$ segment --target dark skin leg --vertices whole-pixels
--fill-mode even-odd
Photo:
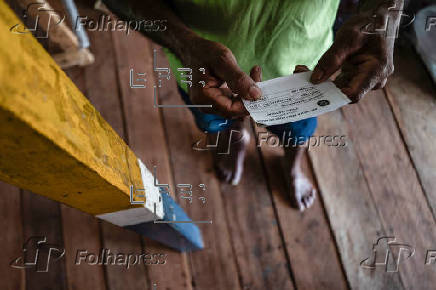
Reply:
[[[243,118],[234,119],[231,128],[220,132],[220,134],[208,134],[208,144],[214,144],[219,143],[214,154],[214,165],[217,176],[220,180],[234,185],[238,184],[242,175],[246,149],[249,142],[249,135],[248,131],[245,127]],[[317,192],[301,168],[301,164],[302,158],[307,149],[305,146],[293,146],[291,144],[285,148],[285,169],[289,178],[289,184],[292,206],[302,211],[308,208],[313,204]],[[259,66],[255,66],[251,71],[250,76],[257,82],[261,81],[261,70]],[[294,73],[304,72],[309,69],[304,66],[297,66]]]
[[[302,211],[308,208],[313,204],[316,195],[316,191],[310,181],[304,173],[301,167],[303,155],[307,152],[307,147],[302,145],[294,144],[288,144],[290,145],[285,147],[285,159],[286,171],[289,175],[290,194],[292,205]],[[301,65],[297,65],[295,68],[294,73],[299,73],[304,72],[310,70],[305,66]]]
[[[245,117],[240,117],[232,120],[232,126],[228,129],[220,132],[220,134],[208,134],[208,140],[209,144],[216,144],[218,137],[218,145],[214,155],[214,167],[218,178],[223,181],[233,185],[238,185],[242,176],[246,151],[246,147],[249,143],[250,139],[249,131],[245,128]],[[259,66],[254,66],[251,71],[250,75],[255,82],[260,81],[261,77],[261,70]],[[218,88],[224,90],[228,89],[227,83],[223,83]]]
[[[316,195],[316,191],[310,181],[304,173],[301,167],[302,158],[307,150],[306,146],[291,146],[285,147],[285,165],[286,171],[289,175],[289,180],[290,194],[292,206],[297,207],[301,212],[308,208],[313,204]]]
[[[227,130],[220,132],[220,134],[212,134],[208,135],[208,144],[214,144],[218,143],[217,149],[214,153],[214,167],[218,178],[222,181],[234,185],[238,184],[242,175],[244,162],[245,158],[246,148],[249,142],[249,134],[246,128],[243,119],[234,120],[232,127]],[[292,206],[302,211],[308,208],[313,204],[316,195],[316,191],[311,183],[301,168],[302,160],[303,156],[307,150],[305,146],[285,146],[285,170],[289,178],[289,187]]]
[[[238,185],[242,175],[245,157],[246,147],[248,145],[250,138],[248,131],[245,127],[244,123],[244,119],[233,120],[233,124],[229,129],[220,132],[219,136],[215,134],[208,135],[209,140],[209,144],[216,144],[217,139],[218,137],[218,144],[217,149],[214,153],[214,167],[218,178],[223,181],[233,185]]]

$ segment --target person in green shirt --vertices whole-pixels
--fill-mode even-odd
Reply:
[[[167,54],[172,70],[182,67],[191,68],[195,73],[202,67],[205,74],[200,74],[202,85],[195,82],[189,88],[184,87],[179,76],[180,93],[186,103],[192,105],[213,105],[207,108],[190,108],[200,129],[211,134],[220,132],[219,146],[230,146],[229,154],[216,154],[215,165],[217,175],[221,180],[237,185],[242,175],[245,150],[250,138],[247,130],[244,126],[244,118],[249,115],[240,99],[255,100],[261,96],[261,90],[257,87],[256,82],[307,70],[314,69],[310,80],[315,84],[328,80],[337,71],[341,71],[334,83],[355,103],[359,101],[369,90],[383,87],[387,78],[393,71],[393,59],[394,35],[399,24],[403,0],[361,0],[358,11],[338,31],[333,42],[332,28],[340,0],[249,1],[235,0],[197,0],[149,1],[131,0],[127,1],[103,0],[107,7],[124,20],[139,19],[160,19],[166,21],[166,30],[157,32],[141,31],[146,35],[167,49]],[[317,121],[316,117],[266,128],[272,133],[292,139],[291,146],[284,146],[291,195],[294,206],[302,210],[312,206],[316,194],[313,186],[302,171],[300,161],[307,147],[300,145],[315,132]]]

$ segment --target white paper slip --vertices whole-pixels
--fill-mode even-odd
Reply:
[[[314,117],[337,109],[351,102],[330,80],[316,85],[309,81],[312,71],[307,72],[297,73],[289,76],[277,78],[262,82],[257,83],[262,92],[262,97],[255,101],[243,100],[244,105],[251,116],[256,122],[267,126],[293,122],[311,117]]]

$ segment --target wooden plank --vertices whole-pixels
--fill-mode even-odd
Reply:
[[[97,32],[89,31],[89,36],[92,48],[96,58],[94,64],[85,68],[86,88],[90,101],[96,106],[102,115],[111,125],[121,137],[127,140],[124,130],[122,110],[120,105],[118,79],[116,71],[115,54],[112,42],[112,32]],[[110,265],[105,266],[106,280],[107,289],[151,289],[150,284],[146,276],[145,267],[143,263],[126,269],[124,266]],[[101,226],[102,239],[103,247],[110,250],[113,253],[122,253],[126,254],[131,253],[142,253],[141,237],[135,233],[112,225],[106,222],[102,221]]]
[[[435,268],[425,265],[427,250],[432,248],[436,239],[435,221],[421,187],[415,170],[412,164],[383,91],[379,90],[368,95],[365,101],[356,106],[347,106],[343,111],[351,132],[357,155],[360,161],[372,197],[376,205],[383,227],[388,235],[396,237],[398,241],[413,246],[416,251],[414,257],[400,264],[400,273],[404,286],[408,289],[428,289],[436,284]]]
[[[238,271],[233,250],[222,199],[219,187],[219,183],[216,179],[212,170],[210,156],[206,154],[195,154],[192,149],[192,144],[201,136],[193,121],[189,109],[171,108],[162,110],[165,129],[167,133],[170,156],[175,183],[188,183],[193,185],[193,196],[199,196],[198,184],[203,184],[207,186],[206,194],[207,202],[202,206],[197,199],[190,205],[185,201],[181,200],[180,204],[193,220],[212,220],[213,224],[205,224],[199,225],[202,232],[205,245],[204,250],[189,254],[189,263],[192,275],[192,284],[194,289],[241,289],[238,277]],[[159,99],[162,104],[180,105],[184,104],[179,94],[173,77],[170,81],[164,82],[159,90]],[[158,62],[160,67],[169,67],[167,62],[163,56],[163,52],[158,51],[159,58]]]
[[[386,234],[377,212],[377,208],[364,177],[363,169],[358,158],[354,142],[350,137],[351,131],[340,110],[319,117],[317,136],[347,136],[347,145],[340,148],[325,146],[318,146],[309,152],[323,200],[338,247],[347,278],[352,289],[403,289],[398,273],[388,274],[381,271],[369,271],[360,267],[360,262],[371,255],[373,245],[377,238]]]
[[[0,228],[2,229],[2,233],[0,236],[0,246],[2,249],[3,253],[0,257],[0,271],[1,275],[0,284],[0,289],[14,290],[18,289],[22,290],[25,289],[25,271],[10,267],[10,262],[22,255],[23,235],[22,237],[23,232],[21,210],[21,203],[20,190],[13,186],[0,182]]]
[[[174,198],[174,185],[170,167],[167,143],[159,110],[153,106],[153,59],[151,41],[136,32],[127,35],[119,32],[113,32],[113,40],[116,56],[118,76],[128,136],[130,146],[146,165],[150,167],[156,166],[157,177],[161,183],[169,183],[171,192]],[[156,283],[158,289],[191,289],[191,279],[185,254],[181,254],[147,238],[143,238],[144,252],[165,253],[167,261],[165,265],[150,266],[146,268],[151,283]],[[146,73],[147,87],[140,89],[132,89],[129,85],[129,71],[132,67],[138,73]]]
[[[62,225],[65,249],[67,278],[68,289],[93,289],[102,290],[106,289],[105,286],[104,267],[100,266],[95,266],[84,263],[76,265],[76,258],[78,250],[86,250],[91,253],[99,253],[102,246],[100,242],[101,240],[99,224],[97,219],[90,215],[81,212],[77,210],[61,204]],[[81,92],[86,95],[86,82],[84,68],[75,67],[65,71]]]
[[[271,192],[275,209],[277,213],[279,224],[285,243],[297,289],[347,289],[347,283],[339,258],[334,238],[331,233],[329,222],[326,217],[324,211],[320,198],[319,189],[317,199],[311,208],[302,213],[290,207],[289,190],[286,180],[287,176],[283,168],[284,150],[280,147],[265,146],[259,148],[267,174],[268,186]],[[308,162],[306,153],[302,163],[303,171],[309,178],[314,186],[316,186],[312,170]],[[257,137],[260,132],[265,132],[265,130],[257,127],[254,131]]]
[[[224,202],[226,215],[237,262],[243,289],[295,289],[291,277],[290,266],[285,252],[284,243],[280,235],[279,227],[270,196],[255,143],[252,137],[247,148],[244,174],[238,186],[234,186],[222,183],[220,187]]]
[[[432,208],[433,216],[436,216],[436,145],[436,126],[436,102],[435,98],[436,92],[435,87],[430,78],[424,66],[419,60],[415,52],[409,47],[398,47],[395,56],[395,72],[390,78],[385,89],[391,106],[395,114],[395,118],[398,124],[414,165],[416,169],[421,183]]]
[[[106,282],[108,289],[152,289],[151,284],[146,275],[145,265],[141,263],[127,269],[125,266],[109,265],[105,266],[106,278]],[[101,223],[102,229],[103,243],[104,249],[109,249],[111,253],[120,253],[127,254],[131,253],[136,254],[141,254],[142,252],[141,237],[137,234],[131,231],[118,227],[103,221]]]
[[[45,197],[40,196],[28,191],[23,191],[22,206],[24,240],[26,241],[30,238],[39,236],[46,237],[46,243],[55,245],[59,249],[63,248],[62,228],[59,204]],[[65,260],[65,256],[58,260],[48,259],[48,253],[47,249],[43,251],[39,250],[37,265],[42,262],[41,266],[48,262],[48,272],[37,272],[35,268],[26,269],[26,289],[51,289],[55,287],[60,290],[67,289],[66,281]],[[32,253],[36,248],[29,244],[27,249]]]
[[[100,232],[98,220],[94,217],[90,215],[64,205],[61,205],[62,224],[65,250],[67,281],[68,289],[91,289],[102,290],[106,289],[105,285],[104,270],[103,266],[97,266],[82,262],[78,265],[77,259],[78,251],[85,250],[89,253],[100,253],[102,246],[100,242]]]
[[[0,41],[9,45],[1,47],[0,57],[3,64],[0,68],[1,83],[0,90],[0,118],[1,122],[0,135],[7,137],[0,140],[3,155],[0,161],[0,179],[92,214],[99,214],[133,208],[129,201],[129,187],[132,183],[137,186],[143,184],[138,159],[110,126],[78,90],[31,35],[27,34],[17,35],[10,33],[8,29],[11,23],[20,23],[18,19],[2,0],[0,4]],[[152,210],[142,207],[152,220]],[[148,193],[148,199],[157,198],[157,194]],[[100,196],[104,191],[105,197]]]

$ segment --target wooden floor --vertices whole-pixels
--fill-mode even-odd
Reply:
[[[157,177],[161,183],[169,183],[174,196],[178,195],[175,184],[188,183],[198,188],[193,193],[199,195],[198,184],[206,184],[206,203],[195,200],[190,204],[179,198],[179,202],[194,220],[213,220],[212,224],[200,224],[206,247],[203,251],[180,254],[145,238],[44,198],[5,184],[0,184],[0,224],[3,231],[0,242],[3,251],[0,257],[0,289],[153,289],[153,283],[159,289],[347,289],[433,289],[436,284],[436,265],[425,265],[427,250],[436,250],[436,130],[435,89],[422,65],[409,47],[396,52],[396,71],[385,89],[371,93],[357,105],[352,105],[320,117],[316,136],[346,135],[346,146],[338,147],[324,145],[311,149],[303,165],[320,192],[313,207],[304,214],[290,208],[281,161],[284,153],[277,147],[257,147],[253,137],[248,150],[243,179],[238,188],[221,183],[214,177],[210,152],[193,150],[191,145],[204,136],[196,127],[188,109],[153,108],[152,49],[158,47],[142,36],[111,32],[89,32],[92,50],[96,57],[95,65],[67,70],[69,76],[148,167],[157,166]],[[31,269],[22,270],[10,268],[9,263],[21,254],[22,243],[30,236],[46,236],[48,242],[66,248],[65,258],[50,263],[49,273],[38,273]],[[122,266],[75,265],[77,251],[85,249],[91,253],[99,253],[103,247],[114,253],[163,253],[167,255],[166,265],[136,266],[126,269]],[[411,245],[416,250],[412,258],[401,260],[398,273],[386,273],[382,265],[373,270],[362,268],[359,262],[372,255],[372,245],[382,236],[395,236],[398,243]],[[159,90],[160,104],[182,104],[172,79]],[[147,89],[133,89],[129,87],[129,69],[147,73]],[[159,61],[164,65],[165,60],[160,52]],[[265,130],[251,127],[254,131]]]

